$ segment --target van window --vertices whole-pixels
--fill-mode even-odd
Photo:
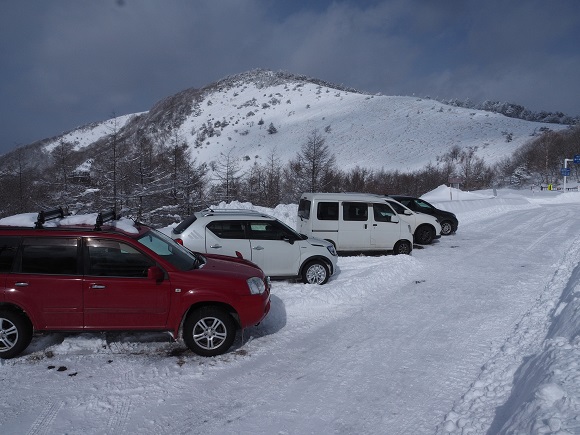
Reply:
[[[339,213],[338,209],[339,207],[338,202],[319,202],[317,208],[317,216],[318,220],[338,220]]]
[[[343,221],[368,221],[368,203],[343,202]]]
[[[374,203],[373,208],[374,218],[376,222],[391,222],[391,218],[396,214],[390,206],[386,204],[380,203]]]
[[[298,209],[298,217],[302,219],[309,219],[310,215],[311,201],[309,200],[304,199],[300,199]]]

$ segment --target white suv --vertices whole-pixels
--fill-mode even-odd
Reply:
[[[298,233],[272,216],[251,210],[208,209],[195,213],[178,224],[171,232],[171,237],[192,251],[242,257],[256,263],[269,277],[282,279],[301,278],[304,283],[325,284],[335,271],[338,257],[334,246],[328,241],[308,237]]]

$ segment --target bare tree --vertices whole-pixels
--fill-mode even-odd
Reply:
[[[296,193],[306,192],[329,191],[334,185],[337,173],[335,165],[335,157],[325,143],[325,140],[317,130],[313,130],[308,137],[306,143],[302,146],[295,159],[290,161],[287,169],[285,172],[285,180],[287,188],[294,186],[292,190]]]
[[[241,175],[239,173],[241,169],[238,161],[233,154],[235,148],[233,148],[225,154],[221,152],[218,160],[210,163],[210,167],[213,173],[215,183],[213,190],[219,200],[229,202],[235,199],[239,191]]]

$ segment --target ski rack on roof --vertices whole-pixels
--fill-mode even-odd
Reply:
[[[70,214],[61,207],[57,209],[45,211],[40,211],[38,214],[37,220],[35,223],[35,229],[42,229],[45,227],[43,225],[49,220],[53,220],[59,218],[61,219]],[[114,208],[109,211],[103,212],[99,212],[97,216],[96,221],[94,228],[95,231],[100,231],[102,226],[107,222],[120,219],[120,215],[117,214],[115,208]]]
[[[61,206],[57,209],[46,211],[40,211],[38,214],[37,220],[35,223],[35,229],[42,229],[44,224],[47,220],[51,220],[59,218],[64,218],[65,212]]]
[[[110,221],[117,220],[120,218],[120,215],[117,215],[115,208],[114,208],[109,211],[105,212],[100,212],[98,213],[94,229],[96,231],[100,231],[103,224]]]
[[[205,216],[216,215],[223,214],[223,215],[240,213],[249,214],[259,216],[271,217],[265,213],[250,209],[215,209],[207,208],[200,211],[204,217]]]

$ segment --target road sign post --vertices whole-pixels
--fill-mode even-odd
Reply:
[[[570,168],[567,167],[567,163],[570,162],[576,162],[576,157],[578,157],[578,161],[580,162],[580,155],[575,155],[574,159],[564,159],[564,166],[561,170],[561,175],[563,175],[564,179],[563,190],[565,194],[566,190],[566,186],[567,178],[570,174]]]

